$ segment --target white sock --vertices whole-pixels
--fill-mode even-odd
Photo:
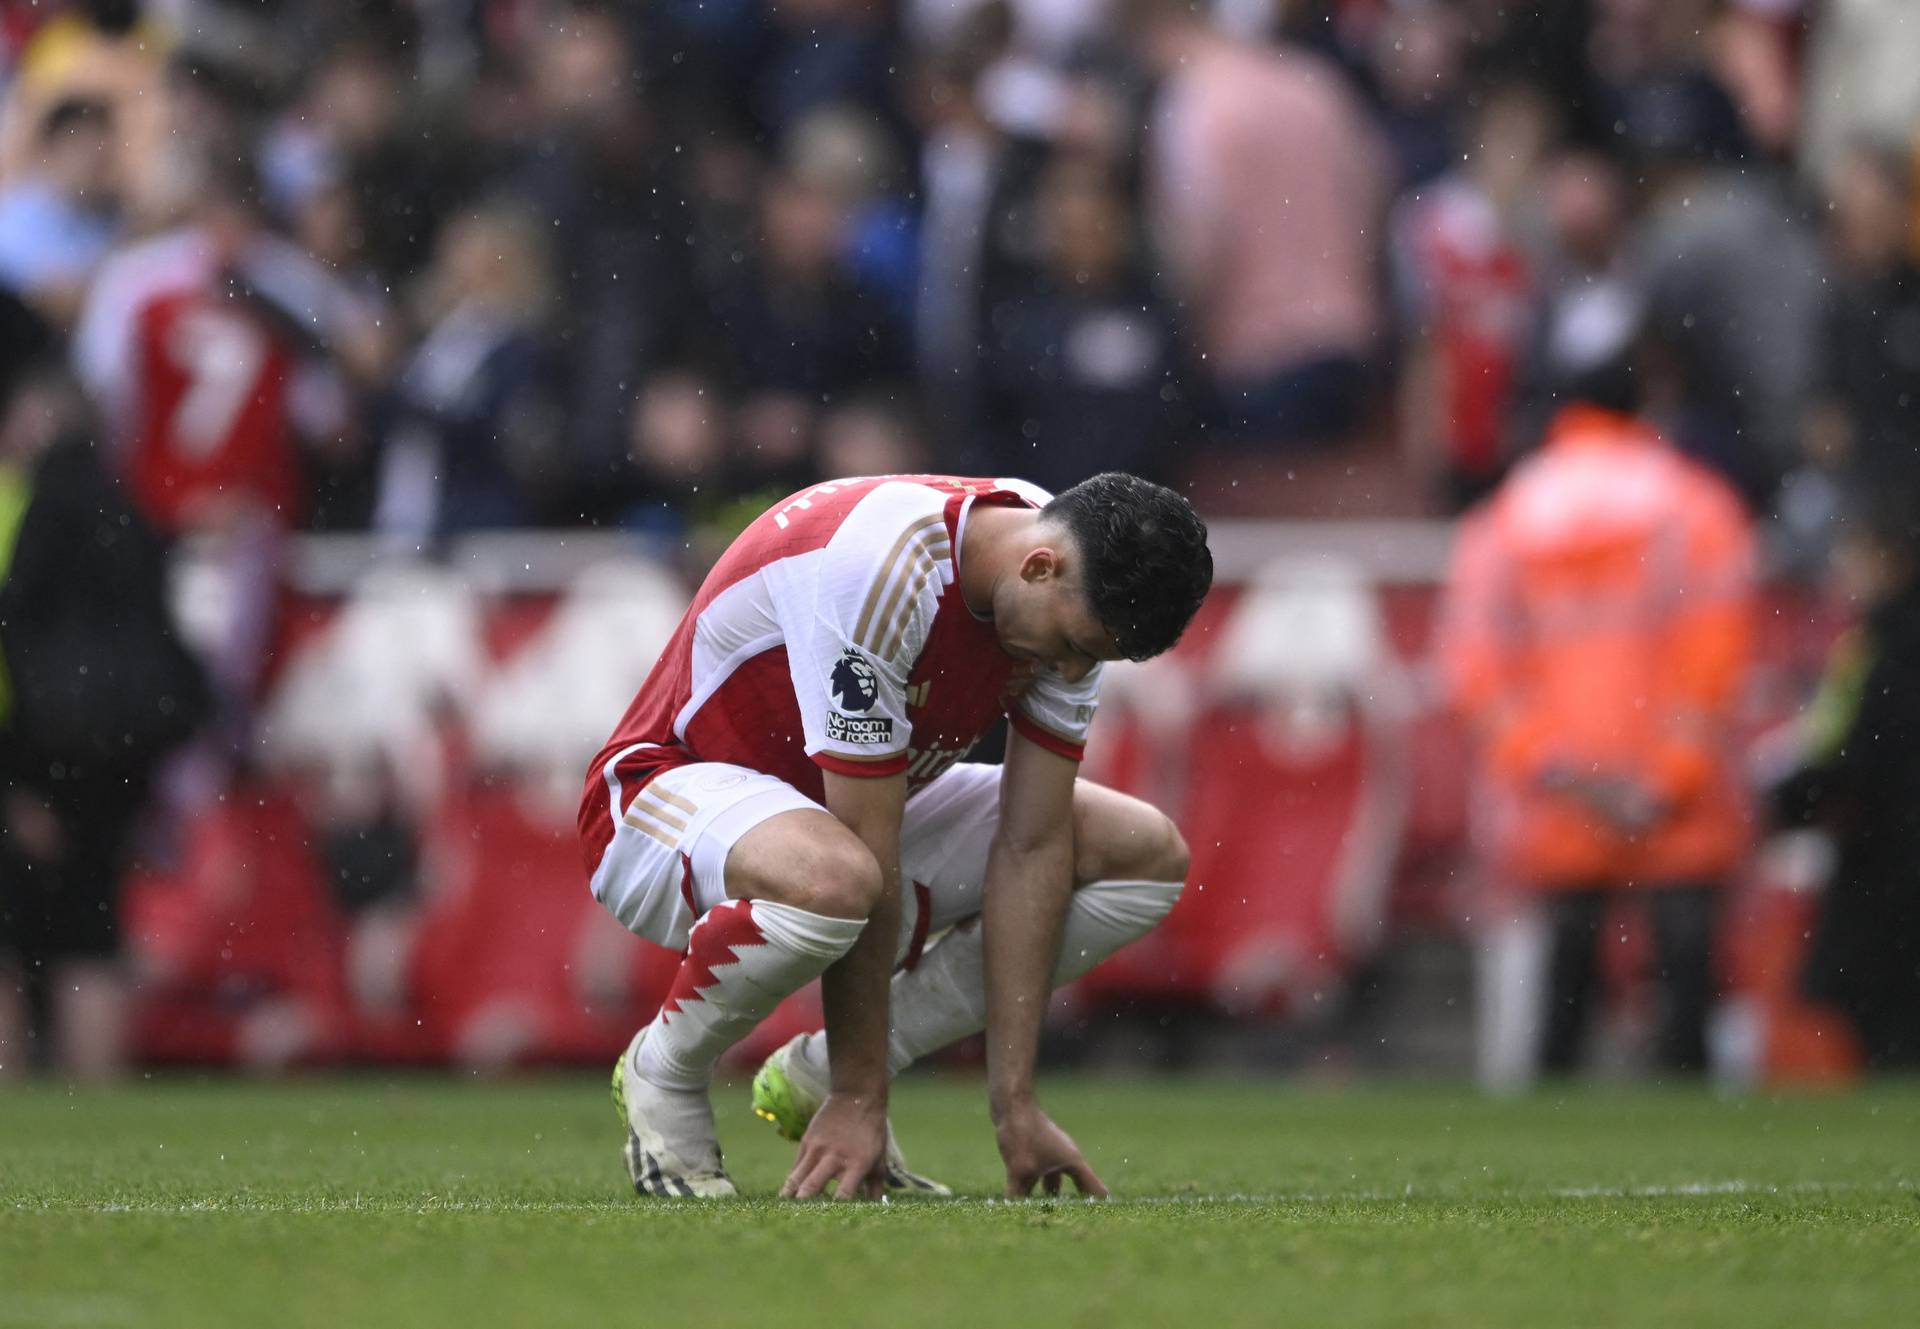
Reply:
[[[688,951],[658,1015],[648,1027],[634,1060],[642,1077],[660,1088],[699,1091],[707,1086],[720,1055],[775,1009],[779,1002],[809,982],[852,947],[866,921],[826,917],[770,901],[739,901],[720,904],[703,916],[691,932]]]
[[[927,951],[913,970],[894,975],[891,985],[890,1073],[897,1074],[918,1059],[986,1027],[986,1001],[981,918],[975,917],[955,926]],[[1117,949],[1150,931],[1174,907],[1183,883],[1142,881],[1101,881],[1076,889],[1063,921],[1061,952],[1051,982],[1055,989],[1084,975]],[[797,1050],[810,1071],[825,1081],[830,1073],[826,1033],[808,1034]]]

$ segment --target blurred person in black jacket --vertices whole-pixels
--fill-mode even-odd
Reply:
[[[1920,274],[1912,244],[1912,166],[1906,149],[1860,145],[1847,155],[1835,173],[1827,230],[1836,279],[1829,288],[1812,406],[1808,414],[1806,443],[1813,459],[1866,485],[1890,483],[1911,488],[1920,477],[1920,457],[1912,443],[1914,403],[1920,399]]]
[[[1801,983],[1806,996],[1847,1016],[1858,1034],[1870,1068],[1920,1068],[1920,881],[1913,866],[1920,860],[1920,807],[1913,792],[1920,786],[1920,534],[1914,490],[1880,487],[1834,555],[1843,590],[1861,606],[1861,622],[1836,646],[1819,692],[1804,722],[1802,763],[1774,789],[1776,818],[1787,825],[1822,825],[1834,839],[1837,863],[1821,903]]]
[[[580,525],[618,517],[622,480],[627,467],[628,418],[637,383],[671,359],[693,308],[691,272],[699,221],[689,202],[680,155],[658,130],[654,100],[634,75],[631,37],[616,7],[579,6],[560,10],[566,21],[541,26],[526,56],[523,86],[518,90],[526,131],[518,166],[502,184],[550,224],[550,250],[556,256],[554,316],[548,328],[568,462],[561,499],[536,515],[541,521]]]
[[[842,200],[828,184],[801,171],[782,167],[770,171],[760,185],[757,241],[738,263],[729,264],[708,293],[709,339],[726,371],[722,378],[740,402],[738,462],[743,486],[791,490],[818,478],[812,455],[820,414],[861,391],[901,377],[907,368],[906,339],[885,304],[862,289],[845,259],[849,220]]]
[[[135,826],[159,760],[189,735],[209,707],[205,681],[173,630],[165,595],[165,565],[159,540],[100,469],[76,391],[59,369],[52,340],[11,300],[0,311],[0,633],[0,1073],[26,1067],[33,1016],[49,1033],[44,1061],[71,1075],[110,1076],[124,1066],[127,984],[118,956],[116,895]]]
[[[986,454],[1000,473],[1022,475],[1050,490],[1061,491],[1101,471],[1118,470],[1150,475],[1165,465],[1165,452],[1177,432],[1176,347],[1172,317],[1139,263],[1139,244],[1126,200],[1101,162],[1066,157],[1051,167],[1040,188],[1038,228],[1043,267],[1036,283],[992,307],[983,351],[988,394]]]

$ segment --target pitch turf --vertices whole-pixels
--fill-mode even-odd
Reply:
[[[721,1093],[723,1136],[745,1203],[640,1202],[627,1192],[603,1076],[499,1084],[437,1079],[253,1082],[173,1080],[103,1094],[42,1086],[0,1089],[0,1325],[275,1326],[493,1325],[884,1326],[1377,1326],[1910,1326],[1920,1322],[1920,1084],[1891,1085],[1849,1098],[1727,1101],[1692,1092],[1586,1090],[1493,1104],[1456,1089],[1380,1088],[1336,1092],[1257,1082],[1054,1080],[1047,1098],[1123,1199],[1103,1205],[985,1203],[999,1176],[976,1082],[915,1078],[898,1089],[895,1117],[914,1163],[978,1198],[875,1207],[773,1202],[790,1150],[748,1114],[744,1084]]]

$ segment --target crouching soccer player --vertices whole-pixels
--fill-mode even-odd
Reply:
[[[756,519],[716,564],[589,776],[580,824],[594,895],[631,931],[686,955],[657,1017],[636,1035],[613,1073],[630,1180],[642,1195],[731,1196],[707,1089],[718,1057],[792,993],[821,976],[827,1031],[794,1039],[770,1058],[754,1080],[754,1108],[802,1146],[781,1195],[879,1195],[883,1187],[946,1191],[909,1171],[886,1122],[890,1077],[919,1058],[984,1027],[988,1036],[988,1099],[1011,1195],[1058,1190],[1064,1176],[1089,1195],[1106,1191],[1072,1140],[1039,1106],[1033,1066],[1048,994],[1153,927],[1175,903],[1187,868],[1186,847],[1167,817],[1140,801],[1075,779],[1104,661],[1150,658],[1175,644],[1212,583],[1205,526],[1180,496],[1127,474],[1104,474],[1053,497],[1024,482],[928,476],[854,479],[817,485]],[[966,752],[1003,712],[1013,728],[1004,767],[963,763]]]

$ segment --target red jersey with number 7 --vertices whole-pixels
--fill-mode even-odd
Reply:
[[[107,413],[122,471],[146,514],[170,533],[194,524],[196,509],[234,498],[273,510],[289,525],[296,519],[299,489],[289,398],[296,349],[292,327],[321,345],[347,318],[363,316],[363,302],[310,257],[275,237],[262,234],[239,257],[223,259],[207,236],[191,228],[155,238],[117,254],[101,267],[74,338],[75,369]],[[254,295],[242,300],[229,293],[228,261]]]
[[[192,525],[195,510],[225,499],[242,499],[292,517],[297,498],[297,474],[290,435],[287,399],[291,357],[265,320],[243,306],[196,291],[184,291],[155,298],[137,313],[136,350],[143,389],[125,472],[136,501],[161,530],[175,531]]]

